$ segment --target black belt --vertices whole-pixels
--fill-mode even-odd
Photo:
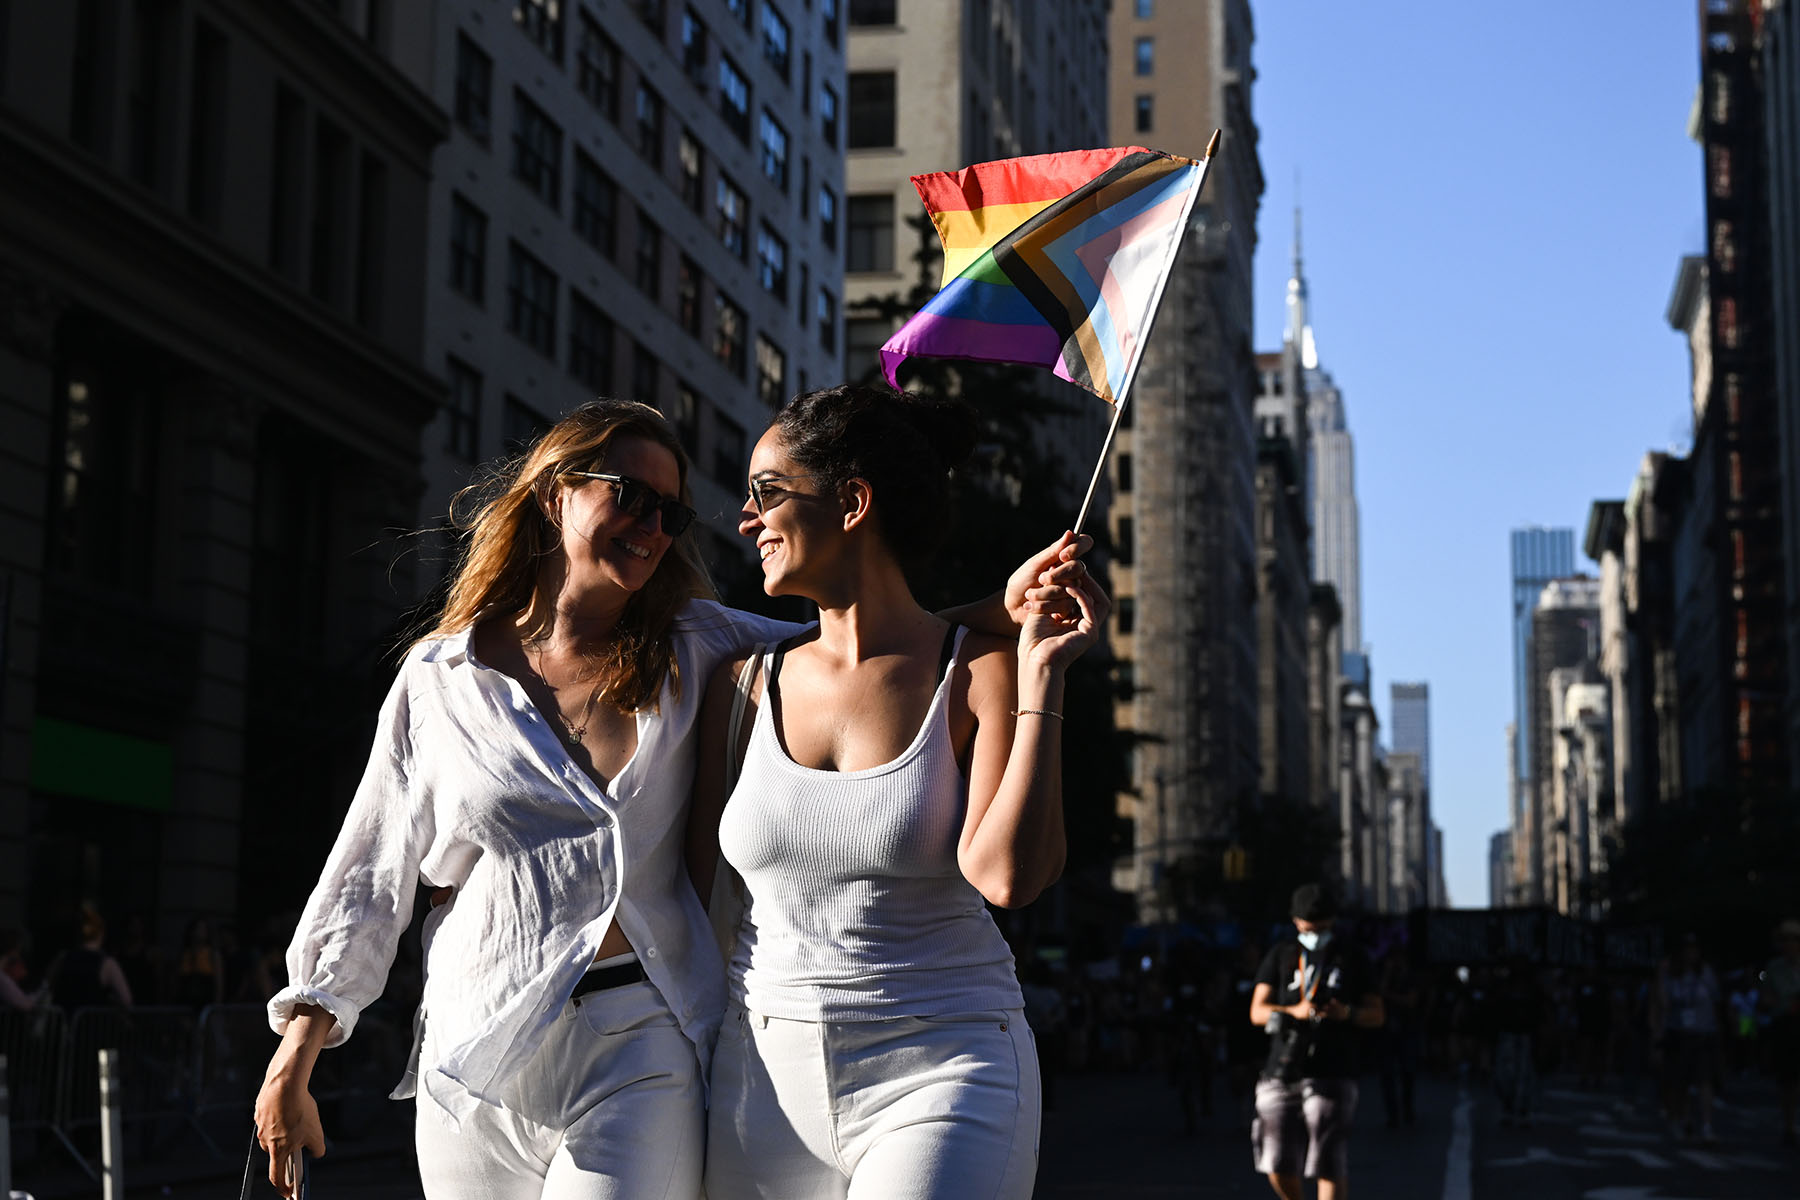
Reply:
[[[591,993],[645,981],[648,977],[641,963],[635,960],[613,966],[590,969],[577,983],[571,995],[571,1001],[579,1001],[582,997]]]

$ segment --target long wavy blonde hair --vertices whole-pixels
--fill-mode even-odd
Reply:
[[[583,484],[559,479],[569,469],[602,469],[611,443],[622,437],[639,437],[663,446],[674,456],[680,477],[679,499],[691,505],[687,459],[675,434],[658,410],[637,402],[603,399],[585,403],[561,419],[522,455],[501,465],[490,478],[463,489],[451,504],[451,523],[466,535],[443,611],[421,641],[464,632],[486,614],[521,612],[531,604],[544,559],[561,553],[561,531],[544,511],[556,488]],[[678,609],[690,598],[714,598],[715,592],[690,532],[675,538],[647,584],[629,599],[612,639],[597,657],[601,699],[628,713],[656,708],[665,678],[679,691],[681,685],[670,633]]]

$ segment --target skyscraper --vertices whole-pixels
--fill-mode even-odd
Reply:
[[[1545,586],[1552,580],[1576,573],[1573,529],[1530,526],[1511,531],[1512,640],[1516,738],[1513,744],[1516,784],[1509,798],[1509,827],[1517,832],[1523,829],[1526,805],[1531,789],[1530,745],[1531,713],[1529,646],[1533,612]],[[1521,858],[1522,843],[1515,839],[1515,860]]]
[[[1392,729],[1392,749],[1397,752],[1418,754],[1420,762],[1420,769],[1426,788],[1430,787],[1429,722],[1429,684],[1424,682],[1410,683],[1395,682],[1390,687],[1390,718]]]
[[[1320,366],[1314,332],[1310,322],[1309,295],[1302,267],[1300,213],[1295,211],[1294,271],[1288,285],[1288,340],[1297,347],[1307,401],[1307,476],[1312,525],[1313,579],[1334,585],[1342,614],[1338,637],[1342,653],[1360,653],[1363,647],[1360,609],[1360,520],[1355,490],[1354,443],[1348,428],[1343,396],[1329,373]]]
[[[1553,829],[1551,788],[1562,693],[1569,683],[1599,678],[1594,660],[1598,645],[1600,581],[1586,577],[1554,580],[1545,585],[1532,611],[1528,653],[1526,746],[1528,766],[1522,824],[1515,827],[1514,858],[1527,905],[1550,902],[1557,829]],[[1552,676],[1564,670],[1574,672],[1559,682]]]

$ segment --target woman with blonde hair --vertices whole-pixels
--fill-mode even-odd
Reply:
[[[716,664],[753,642],[796,628],[717,605],[687,530],[694,520],[682,447],[659,412],[642,404],[604,400],[583,405],[546,432],[473,515],[463,556],[436,626],[412,646],[381,712],[371,760],[288,952],[289,984],[268,1003],[281,1040],[254,1110],[272,1184],[292,1195],[290,1163],[303,1150],[323,1154],[323,1136],[307,1084],[318,1052],[351,1036],[359,1013],[380,994],[419,881],[439,890],[424,929],[426,977],[411,1070],[394,1095],[418,1095],[417,1156],[428,1196],[683,1198],[697,1195],[702,1160],[704,1063],[723,1007],[723,983],[706,916],[683,869],[682,844],[700,695]],[[1025,589],[1057,562],[1053,552],[1023,566],[1009,587],[1011,608],[1023,612]]]

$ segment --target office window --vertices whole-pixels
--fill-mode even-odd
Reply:
[[[791,53],[791,33],[789,25],[769,0],[763,0],[761,25],[763,54],[783,82],[787,82],[790,77]]]
[[[750,88],[746,78],[729,56],[721,53],[719,61],[719,98],[720,112],[728,127],[743,141],[748,141],[750,126]]]
[[[851,27],[876,26],[890,26],[896,23],[896,0],[849,0],[849,23]]]
[[[718,174],[715,190],[719,237],[722,244],[739,260],[745,259],[747,252],[748,204],[745,194],[720,170]]]
[[[194,22],[188,161],[187,208],[190,215],[209,228],[217,227],[222,196],[227,48],[226,37],[207,21],[197,18]],[[0,3],[0,20],[5,17],[5,6]],[[4,42],[0,39],[0,52],[5,50]]]
[[[519,89],[515,89],[512,170],[513,176],[524,183],[553,210],[559,206],[560,176],[561,129]]]
[[[715,287],[715,321],[713,353],[734,375],[743,378],[746,369],[747,319],[744,310]]]
[[[558,281],[552,271],[517,243],[509,243],[507,330],[544,355],[554,358],[556,349],[556,314]]]
[[[664,0],[631,0],[631,6],[636,12],[642,22],[654,33],[660,42],[666,28],[666,5]]]
[[[1153,96],[1146,94],[1140,94],[1135,97],[1135,127],[1137,132],[1150,132],[1153,128]]]
[[[704,189],[703,185],[704,153],[699,141],[690,130],[683,128],[678,145],[678,164],[680,172],[680,189],[683,201],[693,212],[702,213],[704,208]]]
[[[740,424],[715,409],[713,421],[713,439],[714,445],[712,476],[717,483],[740,494],[745,485],[745,470],[748,460],[745,431]]]
[[[692,83],[703,90],[706,86],[709,33],[708,27],[691,6],[684,10],[681,30],[682,62],[684,72]]]
[[[637,149],[640,155],[655,168],[662,167],[663,119],[663,102],[660,96],[646,84],[640,81],[636,94],[636,127]]]
[[[879,350],[893,331],[893,326],[887,320],[879,318],[853,318],[845,320],[845,379],[849,381],[862,381],[874,378],[880,369]]]
[[[832,293],[824,287],[820,287],[817,294],[816,315],[819,344],[826,352],[835,352],[837,341],[836,337],[837,303]]]
[[[649,349],[641,344],[633,342],[631,399],[653,406],[657,405],[660,377],[660,363]]]
[[[269,186],[268,261],[272,271],[292,281],[299,270],[298,249],[301,240],[297,224],[301,209],[298,192],[304,149],[305,106],[297,94],[278,82],[276,86],[274,119],[271,134],[271,168]]]
[[[837,243],[837,202],[835,194],[829,186],[821,184],[818,190],[817,201],[821,241],[826,249],[835,251]]]
[[[787,244],[766,223],[759,227],[757,247],[758,255],[758,277],[762,288],[785,303],[787,294]]]
[[[569,373],[598,395],[610,393],[613,385],[613,360],[614,326],[610,318],[580,292],[570,289],[571,309],[568,364]]]
[[[893,271],[894,267],[894,201],[890,192],[848,196],[846,252],[846,267],[849,272]]]
[[[587,154],[577,149],[575,159],[574,207],[573,224],[578,235],[610,260],[616,255],[617,186]]]
[[[507,393],[504,397],[503,420],[503,438],[506,451],[511,454],[521,453],[527,450],[552,427],[554,422],[516,396]]]
[[[347,236],[350,222],[350,146],[348,134],[323,119],[316,121],[313,163],[313,185],[310,234],[311,238],[310,290],[315,297],[329,304],[341,304],[343,296],[344,269],[348,256]]]
[[[380,333],[386,245],[388,241],[387,167],[385,162],[374,154],[365,152],[362,156],[358,185],[356,244],[353,254],[352,302],[355,319],[365,330]]]
[[[1136,19],[1144,20],[1151,19],[1154,14],[1154,5],[1153,0],[1134,0],[1134,15]]]
[[[786,373],[785,354],[765,337],[758,335],[756,350],[757,386],[759,398],[771,409],[778,408],[785,399]]]
[[[1135,528],[1134,519],[1129,516],[1121,516],[1118,521],[1115,549],[1115,559],[1121,565],[1133,565],[1135,550]]]
[[[760,135],[762,172],[785,193],[788,186],[788,139],[786,131],[765,107],[761,112]]]
[[[698,391],[684,380],[676,379],[675,403],[664,413],[675,427],[678,439],[690,460],[697,463],[700,402]]]
[[[818,107],[822,136],[827,146],[837,149],[839,140],[839,105],[838,94],[830,84],[821,82],[819,90]]]
[[[132,179],[160,191],[167,181],[169,157],[167,118],[174,98],[171,74],[179,51],[174,42],[179,16],[172,5],[149,0],[140,0],[133,8],[133,28],[129,46],[123,52],[126,86],[127,161]]]
[[[896,92],[895,73],[891,71],[857,72],[848,74],[849,115],[848,120],[848,147],[852,149],[891,147],[896,143]]]
[[[1123,635],[1131,635],[1135,629],[1135,598],[1128,596],[1118,598],[1116,610],[1118,634]]]
[[[635,264],[635,279],[637,287],[652,300],[659,300],[660,292],[662,231],[641,207],[637,212],[637,230]]]
[[[1150,37],[1138,37],[1134,43],[1134,51],[1135,73],[1139,76],[1148,76],[1154,73],[1154,39]]]
[[[724,0],[724,7],[744,28],[748,29],[750,21],[750,0]]]
[[[592,17],[584,11],[580,16],[580,32],[577,53],[577,80],[579,90],[607,120],[616,124],[618,119],[620,79],[620,52],[616,43],[606,35]]]
[[[562,0],[513,0],[512,9],[513,20],[528,37],[532,41],[560,66],[562,51]]]
[[[841,22],[840,11],[840,0],[821,0],[819,4],[823,26],[827,42],[835,48],[839,43]]]
[[[678,263],[678,281],[677,310],[678,322],[687,333],[698,338],[701,332],[701,294],[703,274],[699,265],[685,255],[680,255]]]
[[[1128,454],[1119,454],[1116,460],[1117,466],[1117,493],[1122,494],[1128,494],[1133,491],[1134,481],[1134,466],[1132,456]]]
[[[465,461],[474,462],[479,456],[479,416],[483,381],[481,373],[455,357],[447,360],[448,388],[446,403],[446,449]]]

